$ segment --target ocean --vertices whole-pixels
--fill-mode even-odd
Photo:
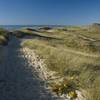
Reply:
[[[42,27],[54,27],[52,28],[56,27],[54,28],[60,27],[64,27],[61,25],[0,25],[0,28],[3,28],[7,30],[16,30],[24,28],[33,28],[34,29]]]

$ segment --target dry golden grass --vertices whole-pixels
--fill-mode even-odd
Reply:
[[[1,35],[0,38],[0,45],[2,45],[6,44],[7,40],[4,36]]]
[[[71,78],[73,77],[73,81],[79,86],[77,87],[84,89],[87,93],[87,100],[100,100],[100,63],[100,57],[90,56],[93,55],[100,55],[100,51],[98,47],[97,49],[92,43],[95,43],[89,39],[89,40],[81,38],[78,36],[82,33],[62,32],[64,31],[58,33],[54,32],[56,33],[45,32],[40,34],[45,34],[58,37],[62,39],[61,40],[51,39],[47,39],[47,40],[36,38],[32,40],[24,41],[26,42],[22,45],[31,49],[34,49],[37,54],[40,55],[41,58],[45,59],[46,67],[51,70],[58,72],[58,74],[62,76],[62,77],[66,77],[70,79]],[[66,49],[73,50],[75,51],[73,52],[68,52],[68,50]],[[83,53],[84,54],[77,53],[78,51]],[[87,54],[89,55],[86,55]]]

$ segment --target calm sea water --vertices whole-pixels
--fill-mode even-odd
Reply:
[[[3,28],[9,30],[15,30],[23,28],[34,28],[34,29],[42,27],[47,27],[45,26],[52,27],[62,27],[64,26],[56,25],[0,25],[0,28]]]

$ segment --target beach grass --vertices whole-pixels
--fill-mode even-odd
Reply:
[[[8,42],[9,36],[9,32],[3,29],[0,29],[0,45],[6,45]]]
[[[66,32],[60,29],[60,32],[59,29],[55,29],[51,32],[46,32],[48,31],[42,32],[41,33],[42,35],[46,35],[45,34],[53,37],[53,36],[57,38],[58,39],[52,39],[36,38],[32,37],[34,38],[31,40],[25,41],[23,45],[24,46],[34,50],[42,59],[45,59],[45,62],[46,66],[48,69],[56,72],[63,77],[72,78],[73,78],[73,80],[77,85],[80,89],[84,89],[86,92],[87,100],[100,100],[100,79],[100,51],[99,47],[97,47],[94,43],[98,41],[98,37],[96,37],[94,41],[91,35],[89,36],[83,32],[81,28],[80,29],[79,27],[77,32],[71,31],[70,32],[68,31]],[[80,34],[79,30],[81,30],[82,31]],[[98,33],[93,33],[96,34]],[[100,36],[99,33],[98,35]],[[88,33],[90,34],[92,33]]]

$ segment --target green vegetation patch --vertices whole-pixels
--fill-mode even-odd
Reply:
[[[63,95],[63,94],[70,97],[72,99],[76,99],[77,98],[77,94],[75,90],[76,90],[76,86],[74,82],[72,80],[62,79],[64,80],[58,83],[54,83],[52,82],[48,85],[50,86],[52,91],[58,95]]]

